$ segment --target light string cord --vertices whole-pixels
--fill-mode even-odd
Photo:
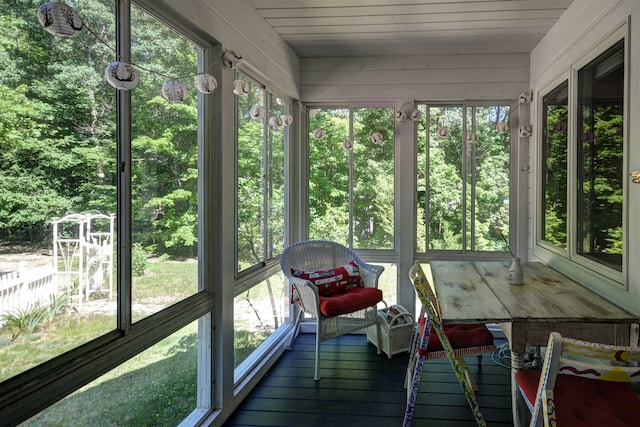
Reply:
[[[209,71],[213,69],[213,65],[209,66],[207,70],[193,74],[176,77],[173,77],[163,73],[141,66],[138,64],[131,61],[130,59],[124,58],[117,52],[117,50],[104,40],[83,21],[83,28],[84,28],[101,43],[104,45],[115,54],[117,60],[128,63],[140,69],[148,72],[154,74],[164,77],[170,80],[178,80],[186,78],[195,77],[201,75],[208,74],[208,70]]]

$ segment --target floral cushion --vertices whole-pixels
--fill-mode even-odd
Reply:
[[[354,260],[349,263],[331,270],[308,272],[292,269],[291,272],[293,276],[310,281],[318,287],[318,292],[320,296],[329,296],[338,293],[342,293],[348,290],[361,286],[361,278],[359,273],[359,269]]]

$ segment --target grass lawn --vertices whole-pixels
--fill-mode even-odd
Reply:
[[[180,330],[25,422],[24,426],[175,426],[196,407],[197,383],[197,321]],[[115,329],[116,325],[115,309],[104,311],[104,305],[114,303],[96,295],[82,310],[68,310],[55,316],[52,321],[41,324],[32,335],[22,335],[12,342],[6,329],[0,330],[0,382]],[[158,261],[149,263],[145,276],[133,278],[134,322],[197,292],[197,262]],[[235,299],[235,348],[236,366],[257,348],[283,319],[284,313],[278,313],[279,320],[274,322],[274,313],[270,304],[270,296],[266,281]],[[392,301],[395,299],[395,265],[390,264],[380,284]],[[280,275],[271,278],[272,292],[277,300],[287,299]],[[91,311],[91,302],[100,302],[102,310]],[[288,305],[280,300],[278,307]],[[138,312],[136,307],[145,309]]]
[[[196,407],[197,383],[197,321],[189,325],[28,420],[24,425],[29,426],[171,426],[176,425]],[[68,307],[65,313],[59,313],[49,322],[40,324],[33,334],[23,334],[12,342],[7,328],[0,330],[0,382],[115,329],[116,325],[115,302],[98,295],[92,295],[91,301],[83,304],[81,309]],[[191,262],[158,261],[149,263],[145,276],[133,277],[134,322],[197,292],[197,262]],[[238,363],[254,350],[270,334],[252,330],[255,323],[249,317],[256,317],[255,309],[270,300],[264,286],[257,286],[251,292],[251,301],[256,307],[245,309],[236,323],[237,351]],[[99,304],[99,309],[92,311],[92,304]]]
[[[197,357],[196,344],[197,322],[194,322],[67,397],[33,417],[22,425],[27,426],[175,426],[196,407],[197,379]]]
[[[24,425],[43,426],[76,426],[176,425],[196,407],[197,354],[196,349],[197,321],[160,342],[27,421]],[[32,334],[23,334],[12,342],[8,328],[0,329],[0,380],[4,380],[83,344],[116,328],[115,299],[111,301],[98,295],[92,295],[91,301],[75,308],[67,307],[66,313],[59,313],[49,322],[42,322]],[[135,321],[170,305],[197,291],[197,262],[149,262],[147,271],[144,276],[134,278],[133,289],[134,307],[142,307],[143,311],[134,312]],[[92,304],[100,304],[98,309],[92,311]]]

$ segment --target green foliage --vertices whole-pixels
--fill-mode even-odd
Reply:
[[[264,257],[270,258],[281,253],[284,243],[284,159],[285,133],[282,127],[278,130],[264,129],[264,123],[250,119],[249,112],[254,105],[266,106],[272,111],[284,112],[284,107],[278,104],[277,97],[243,75],[251,85],[247,97],[237,97],[238,107],[237,139],[236,152],[237,171],[236,182],[237,248],[238,270],[242,270],[265,261]]]
[[[496,132],[496,123],[508,120],[508,108],[499,106],[487,106],[467,107],[455,106],[439,107],[429,106],[428,111],[428,133],[424,139],[420,138],[420,153],[424,155],[424,160],[419,160],[425,171],[420,171],[418,183],[418,212],[428,234],[424,235],[419,227],[419,235],[425,239],[424,250],[453,250],[502,251],[506,250],[495,230],[496,226],[508,229],[509,215],[508,201],[509,197],[509,135]],[[466,144],[465,152],[462,138],[472,131],[477,134],[476,142]],[[438,131],[443,124],[450,132],[445,136],[438,135]],[[467,216],[463,218],[463,207]],[[466,236],[462,233],[466,227]]]
[[[0,317],[5,328],[10,331],[11,341],[15,341],[20,335],[31,335],[45,322],[50,322],[59,312],[64,312],[70,301],[68,295],[61,295],[57,296],[52,294],[50,297],[50,305],[43,305],[39,302],[33,304],[24,309],[17,309],[4,314]]]
[[[560,95],[567,92],[566,84],[547,96],[544,101],[546,128],[543,137],[543,152],[544,160],[542,184],[544,195],[543,202],[543,212],[544,240],[561,248],[567,248],[567,155],[568,137],[566,128],[568,119],[567,97]]]
[[[259,346],[271,334],[267,331],[258,332],[239,329],[235,328],[234,331],[234,368],[238,367],[240,363],[253,353]]]
[[[33,334],[40,323],[47,316],[47,309],[40,304],[36,303],[24,309],[19,309],[6,313],[1,317],[5,327],[11,332],[11,340],[14,341],[21,335],[29,335]]]
[[[0,60],[4,71],[0,81],[0,177],[0,242],[47,244],[51,237],[51,219],[72,213],[93,212],[109,213],[116,211],[116,148],[115,91],[104,79],[104,68],[116,58],[111,48],[96,40],[96,34],[110,46],[115,46],[115,3],[105,0],[82,0],[73,5],[93,33],[85,30],[75,37],[64,39],[51,36],[41,28],[34,13],[41,3],[33,0],[5,2],[0,23]],[[163,23],[134,6],[132,10],[132,59],[142,67],[155,70],[161,74],[146,73],[132,95],[133,171],[134,239],[148,249],[179,257],[193,257],[197,252],[197,152],[197,101],[194,87],[186,103],[170,104],[158,94],[166,75],[195,75],[198,58],[195,45]]]
[[[139,243],[134,243],[132,246],[132,276],[144,276],[147,268],[148,260],[148,256],[146,252]]]
[[[581,237],[578,241],[583,243],[578,249],[578,253],[593,254],[599,253],[622,254],[623,186],[623,116],[622,105],[596,105],[583,108],[584,119],[581,128],[583,136],[579,152],[579,188],[578,207],[581,211],[578,217]],[[617,262],[618,267],[623,263],[620,257]]]
[[[332,240],[349,246],[349,235],[353,234],[353,246],[357,248],[392,248],[394,232],[394,125],[393,110],[388,108],[355,108],[352,115],[347,108],[328,108],[315,110],[310,113],[309,129],[321,128],[326,132],[322,139],[314,139],[312,132],[309,136],[309,159],[310,165],[309,196],[309,234],[311,238]],[[384,141],[379,145],[372,143],[370,137],[373,132],[381,132]],[[350,153],[341,146],[347,138],[353,138],[353,149]],[[348,132],[353,122],[353,136]],[[353,170],[353,181],[349,179]]]
[[[114,369],[66,398],[23,423],[24,426],[60,425],[176,426],[197,406],[197,337],[192,326],[188,326],[153,346],[143,353]]]
[[[50,297],[50,303],[46,310],[44,321],[51,321],[57,314],[66,312],[66,310],[70,303],[70,299],[69,295],[65,294],[56,295],[52,294]]]

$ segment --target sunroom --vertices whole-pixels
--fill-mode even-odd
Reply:
[[[640,311],[640,225],[635,219],[640,208],[640,121],[640,59],[635,45],[640,43],[640,0],[373,1],[269,0],[76,0],[61,4],[20,0],[3,4],[0,154],[0,415],[2,425],[223,425],[285,352],[292,337],[298,308],[280,268],[280,254],[292,243],[307,240],[331,240],[354,250],[365,262],[385,266],[379,282],[387,305],[400,305],[416,315],[420,307],[407,273],[416,259],[426,265],[447,262],[511,262],[512,257],[544,265],[636,318]],[[616,328],[609,344],[634,344],[629,324]],[[315,319],[305,316],[295,342],[313,334]],[[362,347],[373,348],[360,333]]]

